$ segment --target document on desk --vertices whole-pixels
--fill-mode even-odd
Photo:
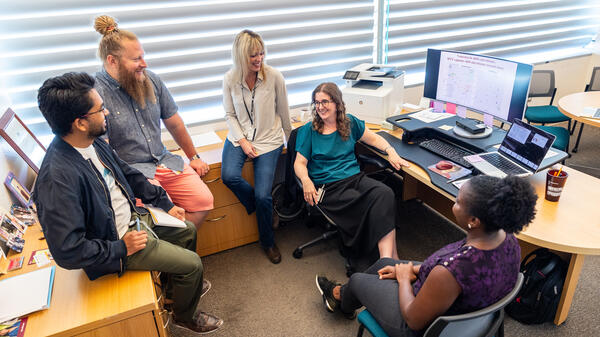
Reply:
[[[7,278],[0,282],[0,297],[2,304],[0,307],[0,322],[22,316],[37,311],[49,308],[51,302],[51,298],[55,272],[56,266],[39,269],[34,271]]]
[[[191,137],[193,142],[194,147],[200,147],[208,145],[213,144],[221,143],[222,141],[220,137],[213,131],[205,133],[199,134],[194,135]]]
[[[585,107],[581,115],[582,117],[595,118],[600,118],[600,108],[592,107]]]
[[[425,123],[429,123],[441,120],[455,116],[451,114],[434,112],[430,109],[426,109],[409,115],[409,117],[417,119]]]

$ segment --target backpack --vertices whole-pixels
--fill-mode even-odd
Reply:
[[[524,282],[521,289],[515,298],[506,306],[505,311],[509,316],[522,323],[529,324],[536,324],[553,321],[558,305],[562,291],[567,269],[567,264],[557,255],[549,251],[545,248],[539,248],[526,256],[522,261],[520,266],[520,270],[524,275]],[[530,260],[533,255],[535,257]]]

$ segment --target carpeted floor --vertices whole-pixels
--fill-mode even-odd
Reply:
[[[346,281],[344,262],[333,241],[307,249],[302,259],[294,259],[291,254],[296,246],[320,234],[321,230],[317,227],[309,228],[299,223],[290,223],[276,230],[276,240],[283,255],[283,261],[278,265],[271,264],[257,244],[248,245],[203,258],[206,276],[214,286],[201,302],[201,308],[224,319],[226,323],[211,336],[355,336],[358,325],[357,320],[349,321],[340,314],[331,314],[326,311],[315,285],[314,277],[318,273],[323,273],[342,282]],[[600,277],[600,256],[588,256],[585,260],[582,273],[575,294],[569,317],[563,325],[557,327],[550,323],[532,326],[523,325],[509,318],[506,319],[505,330],[507,336],[597,336],[600,329],[600,312],[597,305],[600,295],[597,281]],[[425,205],[416,200],[398,205],[398,234],[399,256],[404,259],[421,260],[445,244],[458,240],[464,235],[459,229]],[[578,153],[567,161],[567,165],[600,178],[600,129],[587,126],[584,130]],[[571,141],[572,146],[576,140],[574,135]],[[362,261],[361,266],[366,265],[367,261]]]

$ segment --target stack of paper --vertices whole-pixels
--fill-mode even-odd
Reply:
[[[46,309],[50,306],[55,270],[55,266],[45,268],[8,278],[0,281],[0,297],[2,301],[0,308],[0,322],[25,315],[39,310]]]
[[[205,133],[199,134],[194,135],[191,137],[193,142],[194,147],[200,147],[212,144],[221,143],[222,141],[220,137],[213,131]]]

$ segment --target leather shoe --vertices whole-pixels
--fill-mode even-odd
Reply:
[[[213,315],[203,312],[197,312],[194,316],[194,320],[191,322],[184,322],[174,321],[175,325],[181,328],[187,329],[199,334],[204,334],[216,331],[223,323],[223,320]]]
[[[264,249],[266,254],[269,259],[273,264],[277,264],[280,263],[281,259],[281,255],[279,250],[277,246],[275,245],[272,246],[272,247]]]

